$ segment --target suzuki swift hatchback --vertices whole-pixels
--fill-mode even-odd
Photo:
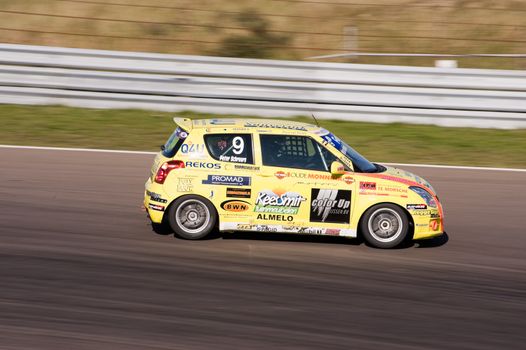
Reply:
[[[406,240],[431,238],[443,234],[443,211],[435,192],[429,183],[412,173],[370,162],[331,132],[316,126],[297,122],[276,120],[247,120],[225,119],[195,120],[175,118],[176,128],[155,159],[150,176],[146,183],[144,203],[152,223],[168,223],[178,236],[188,239],[199,239],[205,237],[216,227],[221,231],[245,231],[276,232],[356,237],[360,234],[371,245],[381,248],[395,247]]]

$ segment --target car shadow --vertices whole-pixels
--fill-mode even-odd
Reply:
[[[173,230],[169,227],[169,225],[163,223],[161,224],[153,223],[149,223],[153,232],[157,233],[156,234],[165,236],[174,234]]]
[[[434,248],[439,247],[444,245],[449,241],[449,237],[446,231],[442,235],[437,237],[425,240],[418,241],[414,242],[418,249],[419,248]]]
[[[363,240],[361,237],[355,238],[336,236],[298,234],[285,233],[265,232],[245,232],[241,231],[235,232],[221,232],[215,230],[203,240],[223,239],[228,240],[268,241],[312,243],[319,244],[343,244],[357,246],[364,244],[371,248],[375,248]],[[435,248],[444,245],[448,242],[449,238],[445,231],[444,234],[438,237],[426,240],[416,241],[407,241],[393,249],[407,249],[412,247],[421,248]],[[151,223],[152,231],[159,235],[165,236],[174,235],[176,239],[180,239],[167,224],[159,224]]]

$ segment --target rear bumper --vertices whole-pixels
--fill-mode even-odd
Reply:
[[[148,218],[154,223],[162,223],[164,215],[169,203],[166,195],[162,189],[162,185],[153,183],[149,177],[145,185],[144,199],[143,204],[146,210]]]

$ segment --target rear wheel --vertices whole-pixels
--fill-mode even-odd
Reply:
[[[170,207],[168,214],[168,221],[171,227],[178,236],[185,239],[195,240],[205,238],[213,229],[217,220],[217,214],[215,208],[207,199],[193,195],[189,195],[177,199]]]
[[[409,221],[404,211],[399,207],[393,204],[380,204],[367,209],[361,222],[361,229],[364,239],[373,246],[379,248],[392,248],[401,244],[407,237],[409,230]]]

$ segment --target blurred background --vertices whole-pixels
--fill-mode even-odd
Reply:
[[[526,167],[526,79],[526,1],[447,0],[443,1],[377,0],[344,1],[328,0],[299,0],[179,1],[155,0],[144,2],[133,0],[0,0],[0,120],[6,126],[0,130],[0,142],[36,145],[155,150],[162,139],[170,133],[172,115],[206,118],[223,116],[289,118],[313,123],[312,113],[327,127],[338,129],[345,140],[374,160],[394,162]],[[127,133],[127,138],[112,137],[115,130]]]
[[[0,42],[114,50],[138,51],[200,55],[300,60],[315,56],[339,53],[413,53],[436,54],[520,54],[526,51],[526,2],[514,0],[493,1],[489,0],[362,0],[358,1],[314,0],[244,0],[234,1],[180,0],[176,1],[156,0],[145,2],[134,0],[2,0],[0,15]],[[460,58],[458,66],[465,67],[508,69],[525,69],[525,59],[507,58]],[[394,57],[361,57],[338,59],[345,62],[402,65],[434,66],[434,58]]]

